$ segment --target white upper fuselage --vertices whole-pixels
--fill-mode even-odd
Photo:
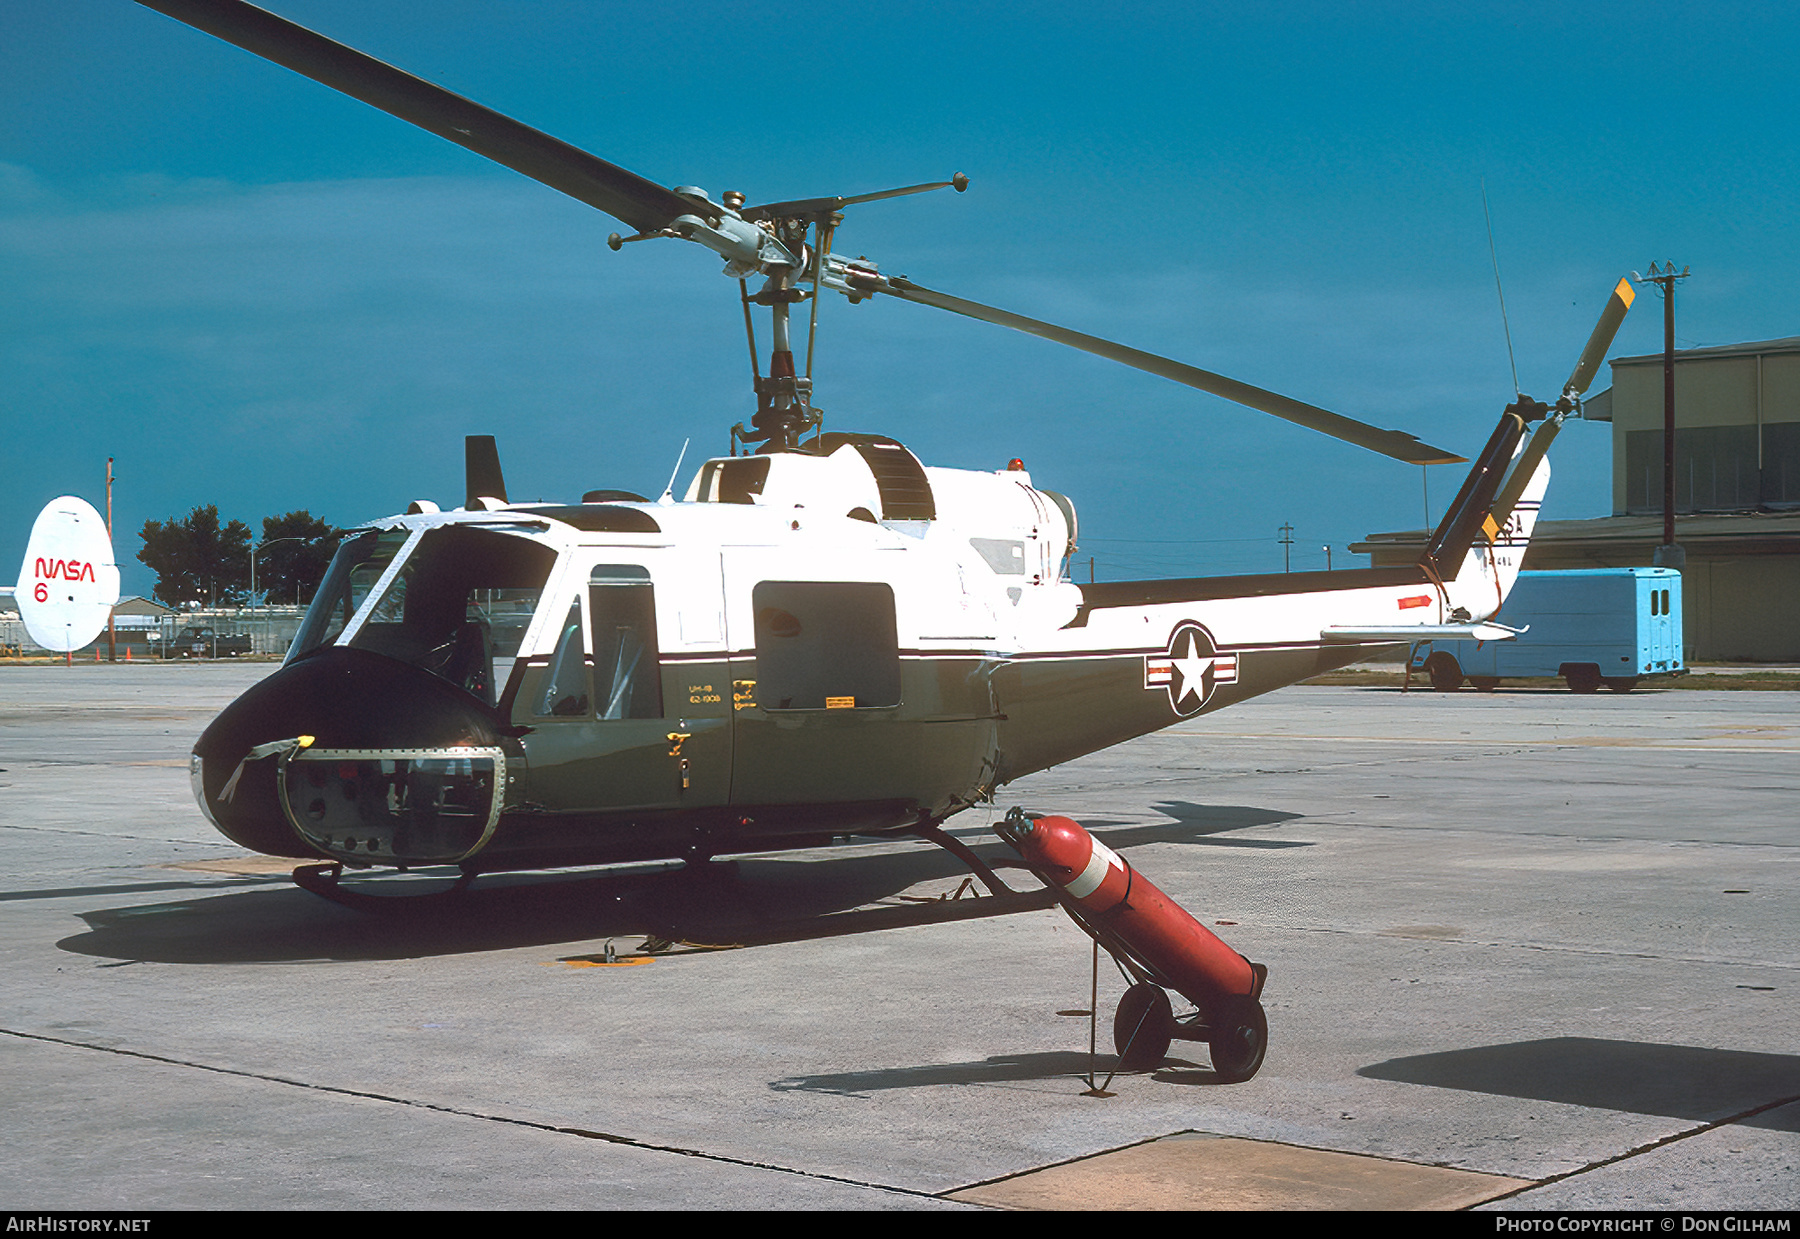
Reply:
[[[541,654],[554,642],[569,597],[584,589],[593,565],[628,558],[649,569],[656,580],[661,647],[665,654],[752,653],[751,586],[762,580],[881,581],[893,587],[900,646],[917,655],[977,652],[990,657],[1163,648],[1175,623],[1194,619],[1206,625],[1221,649],[1317,644],[1329,629],[1386,628],[1483,619],[1497,611],[1517,571],[1549,470],[1535,480],[1509,526],[1493,543],[1479,542],[1452,581],[1358,585],[1357,573],[1317,574],[1322,587],[1095,607],[1074,627],[1085,592],[1067,578],[1075,531],[1068,501],[1034,487],[1024,470],[922,469],[937,507],[934,519],[881,519],[882,497],[863,458],[847,446],[826,457],[785,453],[705,462],[682,501],[593,505],[642,511],[658,528],[654,533],[582,530],[557,515],[583,509],[520,504],[388,518],[375,525],[423,530],[462,522],[526,536],[557,551],[558,564],[519,655]],[[759,493],[717,500],[716,466],[768,462]],[[358,624],[352,622],[341,640],[353,640]]]

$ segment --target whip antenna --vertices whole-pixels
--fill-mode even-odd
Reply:
[[[1516,396],[1520,394],[1517,372],[1500,274],[1485,186],[1485,178],[1481,184],[1482,199],[1492,262],[1501,312],[1508,354]]]
[[[681,466],[684,461],[686,452],[691,442],[691,437],[684,439],[684,443],[668,484],[658,501],[660,504],[667,505],[673,503],[673,488],[679,476]]]

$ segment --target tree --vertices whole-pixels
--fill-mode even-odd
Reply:
[[[236,519],[221,527],[216,504],[194,508],[184,520],[146,521],[141,535],[145,545],[138,558],[158,574],[154,597],[174,607],[193,600],[210,604],[240,601],[248,588],[250,528]]]
[[[257,552],[256,585],[265,598],[273,604],[308,600],[320,582],[344,532],[300,509],[279,517],[263,517],[261,546],[268,548]]]

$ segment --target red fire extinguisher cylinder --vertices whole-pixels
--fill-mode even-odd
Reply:
[[[1261,972],[1076,822],[1066,817],[1046,816],[1030,820],[1014,831],[1015,845],[1027,863],[1056,882],[1094,922],[1117,936],[1139,959],[1167,977],[1172,987],[1203,1008],[1225,995],[1257,997]]]

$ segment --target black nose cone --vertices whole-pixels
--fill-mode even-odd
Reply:
[[[315,857],[327,855],[300,837],[284,813],[277,789],[278,753],[253,757],[254,748],[310,736],[310,748],[325,750],[402,750],[498,747],[502,728],[495,710],[448,683],[416,667],[361,650],[334,646],[280,669],[236,700],[212,722],[195,744],[192,774],[196,798],[221,832],[244,847],[276,856]]]

